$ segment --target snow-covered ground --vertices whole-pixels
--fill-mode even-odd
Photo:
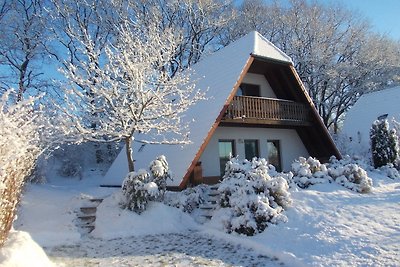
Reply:
[[[17,220],[14,225],[14,229],[28,232],[37,243],[42,246],[52,261],[61,266],[133,266],[137,265],[160,266],[206,266],[276,266],[282,263],[287,266],[400,266],[400,180],[393,180],[374,171],[368,175],[373,179],[374,185],[373,192],[366,194],[356,193],[334,183],[317,185],[305,190],[292,189],[293,206],[286,211],[288,222],[270,226],[261,234],[251,237],[225,234],[213,220],[203,225],[199,225],[187,214],[162,204],[154,204],[140,216],[127,211],[117,210],[115,195],[105,200],[98,208],[98,228],[89,236],[80,234],[80,230],[76,225],[76,210],[91,197],[102,197],[112,194],[116,189],[98,188],[99,176],[93,175],[82,180],[55,179],[44,185],[29,185],[23,197]],[[10,250],[1,249],[0,259],[5,259]]]

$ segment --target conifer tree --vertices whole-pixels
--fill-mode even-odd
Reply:
[[[389,125],[387,120],[375,120],[370,131],[371,146],[373,162],[375,167],[376,168],[380,167],[389,163],[394,163],[398,155],[398,144],[396,132],[395,130],[389,130]]]

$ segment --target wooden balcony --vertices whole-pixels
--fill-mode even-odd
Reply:
[[[235,96],[228,108],[221,122],[230,123],[258,124],[273,125],[300,126],[306,126],[310,125],[310,109],[304,104],[286,100],[257,97],[243,96]]]

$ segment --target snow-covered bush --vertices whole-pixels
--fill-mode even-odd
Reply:
[[[325,164],[321,164],[317,159],[310,157],[308,159],[301,157],[292,163],[292,167],[293,177],[291,181],[301,188],[306,188],[311,185],[324,183],[328,183],[332,182],[332,178],[328,174],[327,168]]]
[[[381,172],[386,176],[392,179],[396,179],[400,178],[400,174],[398,170],[393,164],[389,163],[389,164],[383,166],[378,169]]]
[[[26,178],[31,172],[35,165],[36,160],[42,151],[40,145],[40,135],[41,127],[38,122],[38,118],[40,114],[36,113],[33,109],[35,99],[31,98],[27,100],[19,102],[16,104],[9,104],[8,96],[12,92],[8,92],[2,95],[0,102],[0,196],[0,247],[4,244],[13,221],[16,212],[16,208],[19,201],[22,188]]]
[[[181,209],[185,212],[192,213],[194,209],[198,208],[200,204],[204,203],[204,202],[209,191],[209,186],[202,184],[191,188],[188,188],[180,192],[167,192],[164,201],[165,204]]]
[[[273,166],[268,164],[267,160],[260,158],[261,159],[254,158],[251,162],[246,160],[242,161],[236,158],[232,158],[226,165],[225,174],[218,190],[221,194],[220,207],[229,209],[228,215],[224,221],[224,226],[228,232],[234,231],[241,234],[252,235],[263,232],[269,223],[276,223],[287,220],[286,216],[282,214],[283,210],[293,202],[288,191],[289,187],[286,179],[279,175],[271,177],[268,172],[276,174]]]
[[[328,171],[330,176],[338,183],[351,190],[362,193],[367,193],[371,191],[372,187],[372,179],[367,176],[367,172],[360,166],[354,163],[349,163],[338,160],[334,157],[331,157]]]
[[[60,176],[65,177],[79,177],[81,180],[82,176],[82,166],[80,162],[81,161],[77,161],[70,158],[66,158],[62,160],[61,165],[57,172]]]
[[[321,164],[318,160],[311,157],[307,159],[301,157],[292,164],[293,177],[289,182],[295,184],[301,188],[305,188],[315,184],[335,182],[344,186],[345,187],[357,192],[364,193],[370,192],[372,188],[372,180],[367,175],[366,171],[364,170],[362,162],[359,164],[354,160],[347,156],[338,161],[335,157],[331,157],[329,163],[325,164]]]
[[[149,168],[150,172],[142,169],[136,172],[130,172],[124,180],[122,187],[122,193],[124,197],[120,204],[124,208],[134,211],[139,214],[145,210],[149,201],[162,201],[166,190],[166,181],[170,176],[167,162],[164,156],[159,156],[157,159],[151,162]]]
[[[389,130],[389,124],[387,120],[377,120],[373,122],[372,127],[370,131],[370,137],[371,143],[372,157],[375,168],[383,166],[389,163],[394,163],[397,158],[399,153],[398,144],[398,139],[395,129]]]
[[[170,178],[169,168],[168,163],[165,156],[161,155],[161,156],[157,157],[157,159],[152,161],[149,166],[150,172],[152,176],[152,180],[157,186],[159,190],[159,200],[162,200],[164,196],[166,190],[167,182],[166,182],[168,178]]]

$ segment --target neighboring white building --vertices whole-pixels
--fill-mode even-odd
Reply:
[[[229,157],[237,155],[241,158],[265,157],[279,169],[289,170],[292,161],[300,156],[313,156],[325,161],[332,155],[341,157],[315,109],[298,76],[290,58],[257,32],[252,32],[242,38],[204,59],[192,67],[197,88],[206,90],[208,100],[200,102],[189,109],[184,120],[190,123],[190,137],[192,144],[186,146],[150,145],[134,144],[135,168],[147,168],[149,162],[161,154],[165,155],[173,173],[173,181],[168,181],[168,185],[182,189],[191,183],[203,182],[210,183],[217,182]],[[125,149],[123,149],[107,173],[103,182],[105,186],[121,185],[123,179],[128,171]]]
[[[394,117],[398,121],[400,121],[400,86],[399,86],[365,94],[364,94],[347,113],[344,121],[343,128],[341,133],[346,140],[346,154],[353,151],[357,154],[365,155],[370,149],[370,139],[369,135],[372,123],[380,117],[384,118],[386,117],[390,124]]]

